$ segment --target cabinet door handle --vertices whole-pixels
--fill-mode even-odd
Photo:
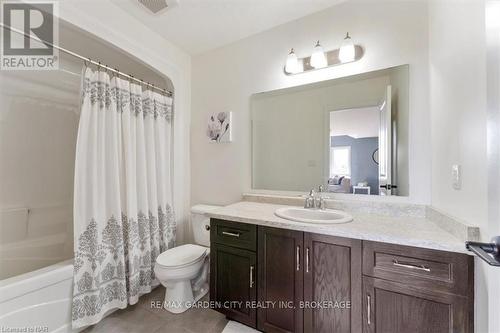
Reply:
[[[309,273],[309,259],[310,261],[309,254],[309,247],[307,247],[306,250],[306,273]]]
[[[254,277],[253,270],[254,272],[254,267],[252,264],[250,267],[250,280],[249,284],[250,288],[253,288],[254,284],[254,280],[253,275]]]
[[[297,246],[296,249],[296,270],[299,271],[300,269],[300,246]]]
[[[408,263],[400,262],[396,259],[393,260],[393,265],[395,266],[412,269],[421,270],[428,272],[432,271],[431,270],[430,268],[423,265],[416,265]]]
[[[228,236],[239,238],[240,237],[240,233],[236,233],[223,231],[222,234]]]
[[[370,325],[371,325],[371,296],[369,295],[367,295],[367,324]]]

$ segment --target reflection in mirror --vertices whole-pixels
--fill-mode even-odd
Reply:
[[[329,193],[337,193],[367,195],[408,195],[408,121],[409,117],[408,96],[408,65],[292,88],[252,95],[252,183],[254,190],[307,191],[320,185]]]

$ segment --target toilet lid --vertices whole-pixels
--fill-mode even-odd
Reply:
[[[180,246],[169,249],[159,255],[156,260],[156,263],[162,266],[168,267],[185,265],[193,262],[199,259],[205,255],[207,251],[207,248],[202,246],[191,244],[186,244]]]

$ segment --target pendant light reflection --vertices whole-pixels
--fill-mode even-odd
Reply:
[[[351,38],[347,32],[346,36],[343,41],[339,51],[339,59],[342,63],[354,61],[355,57],[355,49],[354,44]]]
[[[295,53],[293,47],[287,57],[286,62],[285,68],[286,72],[294,74],[299,72],[299,66],[298,59]]]
[[[318,40],[313,50],[313,52],[310,59],[310,65],[316,69],[323,68],[327,66],[327,59],[322,46],[320,44],[319,40]]]

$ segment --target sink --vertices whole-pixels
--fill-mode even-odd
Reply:
[[[287,207],[283,208],[280,208],[275,211],[275,215],[284,219],[300,222],[306,223],[325,224],[335,224],[351,222],[353,220],[352,216],[342,211],[329,209],[322,210],[318,209],[308,209],[296,207]]]

